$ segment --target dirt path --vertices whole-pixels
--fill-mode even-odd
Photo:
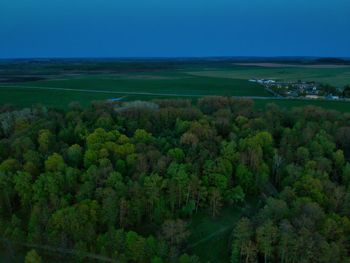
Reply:
[[[214,94],[187,94],[169,93],[165,93],[143,92],[138,92],[116,91],[103,90],[87,89],[79,89],[67,88],[45,87],[28,86],[12,85],[8,85],[4,86],[0,86],[0,88],[28,89],[50,90],[61,91],[71,91],[76,92],[95,93],[112,94],[127,95],[138,95],[149,96],[182,97],[197,97],[214,96]],[[272,97],[250,96],[230,96],[232,97],[246,99],[260,99],[264,100],[269,99],[288,99],[286,98],[280,97],[276,97],[270,96]]]
[[[137,92],[117,91],[102,90],[88,89],[80,89],[66,88],[46,87],[25,86],[12,85],[10,86],[0,86],[0,88],[7,88],[28,89],[33,89],[46,90],[67,91],[79,92],[94,93],[114,94],[131,95],[135,95],[156,96],[164,96],[183,97],[200,97],[207,96],[209,95],[201,94],[185,94],[167,93],[163,93],[143,92]]]

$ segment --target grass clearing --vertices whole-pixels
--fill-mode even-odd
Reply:
[[[188,242],[189,246],[187,252],[197,254],[203,262],[218,263],[216,262],[224,263],[229,262],[231,251],[230,241],[234,227],[241,217],[254,213],[262,203],[259,199],[250,199],[243,206],[229,207],[222,210],[216,218],[212,218],[208,213],[202,212],[195,215],[193,217],[189,222],[189,228],[191,232]]]
[[[189,244],[188,252],[193,253],[199,256],[204,263],[210,261],[211,263],[220,262],[228,262],[230,255],[230,239],[234,226],[240,218],[242,212],[242,208],[232,208],[230,209],[224,209],[217,218],[213,218],[207,214],[201,213],[194,216],[190,222],[189,227],[191,233],[188,244]]]

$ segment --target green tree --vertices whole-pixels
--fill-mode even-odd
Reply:
[[[219,210],[222,205],[221,201],[222,199],[221,193],[219,189],[212,187],[209,191],[209,196],[211,211],[212,217],[214,217],[218,215],[219,214]]]
[[[67,156],[69,164],[73,166],[74,167],[79,167],[81,163],[82,159],[82,148],[80,145],[76,144],[75,144],[71,146],[70,146],[67,151]]]
[[[347,162],[343,169],[341,176],[342,180],[343,183],[347,186],[349,186],[350,182],[350,163]]]
[[[86,169],[92,166],[93,165],[97,164],[99,158],[97,152],[93,150],[87,150],[86,152],[85,150],[84,157],[84,166]]]
[[[126,242],[127,254],[130,259],[131,260],[135,262],[140,262],[140,263],[144,262],[145,258],[145,247],[146,243],[144,238],[140,236],[135,232],[131,231],[129,231],[126,236]]]
[[[179,219],[175,220],[165,220],[162,226],[162,236],[164,240],[168,242],[170,246],[175,246],[176,248],[180,248],[189,236],[189,232],[188,232],[186,223],[183,221]]]
[[[79,241],[88,243],[86,245],[91,245],[95,242],[96,238],[97,225],[100,212],[100,207],[96,201],[85,200],[79,203],[69,207],[58,210],[52,214],[48,224],[48,230],[51,242],[58,245],[65,247],[67,246],[67,241],[75,243]]]
[[[243,164],[239,164],[236,169],[236,177],[235,175],[237,185],[241,187],[245,193],[254,193],[255,191],[255,185],[253,173],[244,165]]]
[[[156,174],[151,174],[153,175],[147,176],[145,177],[144,182],[145,193],[147,197],[147,201],[150,207],[150,212],[153,213],[154,208],[157,204],[159,201],[160,196],[162,188],[163,188],[163,182],[162,177]],[[151,217],[152,219],[152,215],[151,213]]]
[[[57,172],[62,171],[65,169],[65,165],[66,166],[62,156],[56,153],[52,154],[54,155],[49,156],[47,160],[45,162],[45,168],[47,172]]]
[[[236,263],[241,262],[242,259],[247,263],[256,261],[257,254],[257,250],[256,245],[253,239],[254,234],[254,230],[250,220],[247,218],[242,218],[237,224],[233,232],[233,240],[231,258],[231,263]]]
[[[185,155],[184,151],[180,148],[173,148],[175,149],[170,149],[168,152],[168,156],[174,160],[178,162],[182,162],[185,156]]]
[[[20,197],[22,206],[27,207],[31,204],[33,192],[32,187],[33,180],[32,175],[26,172],[19,172],[15,174],[14,179],[15,189],[17,193]]]
[[[176,196],[178,208],[180,208],[184,201],[186,196],[188,196],[189,192],[189,175],[187,172],[186,166],[182,164],[178,164],[174,162],[173,161],[169,167],[167,172],[171,178],[171,179],[176,187],[175,192],[176,190]]]
[[[51,150],[54,143],[54,137],[52,133],[49,130],[45,129],[39,131],[38,139],[39,149],[41,153],[45,154],[45,155],[49,153],[50,149]]]
[[[272,254],[273,254],[278,235],[278,231],[277,227],[275,227],[272,221],[268,220],[263,224],[259,227],[258,227],[256,231],[257,238],[257,244],[259,249],[264,255],[264,262],[267,263],[269,259],[271,259]]]
[[[135,132],[134,136],[134,140],[139,143],[147,143],[151,141],[152,141],[152,135],[146,131],[142,129],[137,129]]]
[[[26,254],[25,259],[25,263],[41,263],[42,261],[41,257],[40,257],[36,251],[36,250],[32,249],[34,250],[31,250]]]

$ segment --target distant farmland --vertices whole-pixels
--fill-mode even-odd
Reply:
[[[106,99],[114,97],[119,94],[125,96],[127,100],[138,99],[143,99],[147,100],[162,97],[197,97],[213,95],[232,96],[272,96],[261,86],[242,79],[231,79],[210,77],[192,76],[185,73],[175,73],[141,75],[137,74],[130,74],[121,76],[111,75],[74,77],[63,79],[57,79],[20,83],[4,84],[0,85],[0,103],[10,103],[27,106],[33,103],[39,103],[58,106],[73,100],[78,101],[85,105],[94,100]],[[55,96],[60,96],[60,101],[56,103],[57,97]]]
[[[284,65],[280,67],[276,66],[279,64],[271,64],[275,66],[255,66],[258,64],[244,66],[242,65],[232,69],[227,69],[188,72],[194,76],[200,76],[220,78],[245,79],[254,78],[262,78],[289,81],[296,81],[300,80],[307,81],[313,81],[333,85],[341,88],[350,83],[350,66],[326,65],[319,65],[297,66],[293,67]]]
[[[75,66],[67,61],[65,65],[56,63],[45,65],[39,64],[11,65],[0,73],[0,79],[8,77],[13,80],[0,82],[0,104],[12,104],[16,106],[30,106],[34,104],[46,105],[50,107],[65,108],[71,101],[78,101],[85,107],[95,100],[106,100],[117,97],[123,97],[123,100],[149,100],[163,98],[187,98],[196,99],[200,97],[213,95],[245,97],[264,97],[264,100],[256,100],[256,107],[263,109],[265,105],[272,102],[283,107],[290,108],[296,106],[313,105],[341,111],[350,111],[350,104],[345,102],[327,101],[305,101],[297,100],[279,101],[267,98],[273,96],[261,86],[247,81],[251,78],[269,78],[289,81],[290,80],[316,81],[342,87],[350,82],[350,66],[311,65],[305,66],[285,65],[269,64],[269,66],[255,65],[238,65],[233,63],[183,62],[179,64],[166,62],[151,63],[147,62],[109,63],[95,62],[91,64],[84,62]],[[30,79],[36,81],[23,81],[23,79]]]

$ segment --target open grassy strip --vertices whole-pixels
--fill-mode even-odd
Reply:
[[[153,75],[147,75],[143,74],[139,75],[131,74],[124,76],[117,76],[113,75],[107,76],[87,76],[83,78],[78,78],[56,79],[16,84],[23,86],[53,87],[60,88],[104,90],[128,92],[167,93],[189,95],[213,95],[236,96],[272,96],[263,87],[255,83],[251,83],[241,79],[230,79],[210,77],[190,76],[186,74],[173,73],[175,74]]]
[[[230,262],[231,244],[232,232],[236,224],[240,218],[256,212],[261,203],[258,199],[250,199],[243,206],[227,207],[220,212],[220,215],[214,218],[204,212],[199,213],[193,216],[189,223],[189,227],[191,234],[189,239],[187,251],[197,255],[201,258],[202,262]]]

